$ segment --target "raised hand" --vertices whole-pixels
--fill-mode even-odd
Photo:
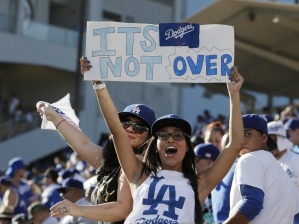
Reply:
[[[90,61],[86,59],[88,58],[84,56],[78,61],[80,61],[81,69],[81,74],[82,72],[83,76],[85,71],[89,71],[90,69],[91,67],[92,69],[92,65],[90,65]]]
[[[232,83],[227,83],[227,86],[229,93],[235,92],[239,92],[244,81],[244,78],[239,74],[236,66],[233,66],[231,69],[230,80],[231,78]]]
[[[53,121],[53,116],[58,113],[56,113],[56,112],[49,103],[46,103],[44,102],[39,104],[37,110],[39,113],[39,114],[41,117],[42,118],[45,113],[46,116],[48,121]]]

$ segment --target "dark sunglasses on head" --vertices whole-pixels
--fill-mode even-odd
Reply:
[[[185,138],[185,136],[189,137],[190,139],[190,136],[189,136],[183,132],[179,131],[176,131],[172,133],[169,133],[165,131],[160,131],[162,132],[157,132],[157,135],[158,139],[162,140],[166,140],[170,137],[168,136],[173,136],[171,137],[175,140],[181,140]]]
[[[149,129],[145,126],[141,124],[136,123],[129,121],[121,121],[123,128],[126,129],[130,127],[132,124],[133,130],[134,132],[138,134],[142,134],[145,131],[149,131]]]

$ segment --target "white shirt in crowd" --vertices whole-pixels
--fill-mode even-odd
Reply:
[[[43,221],[41,224],[58,224],[58,220],[57,219],[50,216],[48,217],[44,220]]]
[[[83,217],[75,217],[68,215],[60,219],[60,221],[59,224],[97,224],[97,222],[89,219],[87,219]],[[91,205],[84,197],[75,202],[75,204],[80,205]]]
[[[283,155],[278,161],[287,174],[289,175],[295,184],[296,187],[299,192],[299,155],[291,151],[287,150]]]
[[[290,178],[282,168],[274,157],[270,152],[263,150],[260,150],[251,152],[241,156],[236,165],[236,167],[230,194],[230,215],[234,214],[242,202],[242,196],[240,192],[240,185],[243,184],[252,186],[261,189],[264,193],[264,199],[263,208],[261,211],[250,223],[293,223],[294,216],[296,213],[296,190],[295,186]]]

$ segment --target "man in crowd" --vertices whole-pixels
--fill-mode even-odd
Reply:
[[[47,207],[43,204],[39,202],[33,202],[28,208],[29,219],[31,219],[33,224],[58,224],[58,220],[55,218],[51,217]]]
[[[20,194],[13,186],[10,178],[6,176],[2,176],[0,179],[0,194],[3,195],[2,202],[3,205],[13,207],[14,212],[15,216],[17,214],[23,213],[27,208],[27,204],[26,202],[27,200],[25,196]]]
[[[220,182],[213,190],[211,193],[212,203],[214,222],[216,224],[221,224],[229,217],[230,207],[230,192],[234,175],[235,169],[238,159],[238,157],[226,175]],[[224,148],[228,144],[229,140],[229,133],[226,133],[222,138],[221,143],[221,147]]]
[[[59,176],[57,171],[54,169],[50,168],[45,171],[43,181],[45,185],[45,188],[41,196],[42,198],[42,203],[49,209],[58,202],[63,200],[62,199],[58,191],[56,191],[56,189],[61,187],[57,182],[58,176]]]
[[[200,143],[202,144],[198,144],[194,149],[194,152],[196,157],[195,164],[196,171],[198,174],[200,173],[212,165],[217,158],[220,153],[219,149],[215,146],[212,144]],[[213,216],[211,196],[211,194],[209,194],[209,195],[206,199],[202,205],[203,214],[204,224],[212,224],[214,223]]]
[[[26,170],[26,166],[22,158],[18,157],[14,157],[16,158],[11,159],[8,164],[8,169],[7,169],[5,174],[9,177],[12,183],[12,187],[19,193],[20,206],[25,209],[19,211],[18,213],[24,212],[23,213],[27,214],[27,207],[35,200],[34,197],[33,193],[29,185],[25,179],[23,179],[24,174]],[[15,210],[15,214],[17,214],[16,211],[16,207]]]
[[[281,167],[272,154],[269,152],[277,148],[275,141],[268,135],[268,130],[266,120],[255,114],[242,115],[244,128],[244,144],[240,152],[240,157],[236,165],[230,196],[230,213],[228,218],[224,223],[293,223],[294,217],[296,213],[296,195],[297,191],[293,182]]]
[[[63,199],[66,199],[78,205],[90,205],[90,204],[85,198],[85,194],[83,186],[83,182],[80,181],[73,178],[66,178],[62,183],[62,187],[57,189]],[[60,219],[62,220],[58,223],[63,224],[95,224],[98,222],[91,220],[87,219],[83,217],[73,217],[68,215]]]
[[[288,120],[285,124],[285,126],[284,126],[289,136],[291,141],[294,145],[292,149],[292,151],[298,154],[299,154],[299,119],[295,118]]]
[[[0,205],[0,224],[10,224],[11,222],[12,217],[13,219],[14,214],[13,207],[9,206]]]
[[[284,127],[282,122],[278,121],[273,121],[269,123],[268,124],[268,132],[270,136],[277,144],[277,148],[271,151],[271,152],[285,171],[290,177],[293,181],[297,189],[297,196],[299,199],[299,155],[289,150],[293,147],[293,143],[287,139],[286,131]],[[294,222],[296,224],[298,224],[299,222],[299,213],[295,215]],[[297,205],[298,213],[299,211],[299,205]]]

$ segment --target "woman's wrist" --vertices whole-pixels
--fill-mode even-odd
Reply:
[[[104,82],[100,81],[92,81],[92,85],[94,90],[99,90],[105,88],[106,88],[106,86]]]
[[[100,84],[105,83],[99,80],[92,80],[92,85],[96,84]]]

